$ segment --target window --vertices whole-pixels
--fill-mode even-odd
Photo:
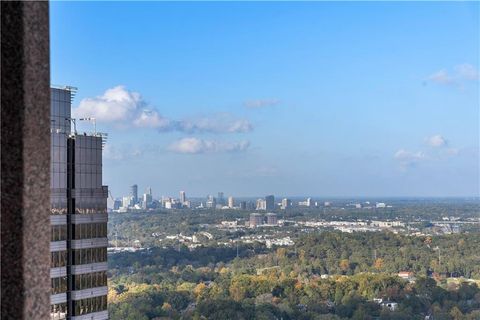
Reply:
[[[79,239],[102,238],[108,237],[107,236],[107,224],[105,223],[93,223],[89,224],[78,224],[74,225],[74,234],[73,238],[78,240]]]
[[[53,225],[51,228],[51,241],[61,241],[66,240],[67,236],[67,226],[65,225]]]
[[[83,315],[89,313],[103,311],[107,309],[107,297],[105,296],[99,296],[101,297],[96,297],[83,299],[81,300],[73,301],[74,316],[78,316]]]
[[[76,265],[93,263],[104,262],[107,260],[107,250],[104,246],[103,248],[95,248],[77,249],[73,250],[73,264]]]
[[[67,291],[67,278],[65,277],[58,277],[56,278],[52,278],[51,281],[51,294],[56,294],[63,293]]]
[[[51,267],[54,268],[58,267],[62,267],[66,266],[67,262],[67,251],[57,251],[55,252],[51,252]]]
[[[99,287],[107,286],[107,275],[106,271],[99,271],[101,272],[96,272],[85,274],[73,275],[73,280],[74,290],[83,290],[83,289]]]
[[[61,303],[59,304],[55,304],[51,305],[51,320],[61,320],[66,319],[67,308],[67,304],[65,303]]]

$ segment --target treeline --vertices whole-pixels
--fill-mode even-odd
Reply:
[[[155,248],[134,253],[115,254],[109,258],[110,276],[109,307],[111,319],[153,319],[157,318],[182,319],[421,319],[428,315],[434,315],[434,319],[480,319],[480,293],[477,284],[451,280],[446,277],[452,274],[479,279],[480,258],[477,251],[480,243],[480,234],[472,234],[426,237],[415,237],[383,233],[357,233],[323,232],[300,237],[294,247],[268,249],[258,244],[240,247],[238,259],[236,248],[220,247],[198,248],[192,251],[182,246],[179,251],[172,248]],[[416,283],[408,283],[395,275],[400,271],[414,271],[417,278]],[[392,311],[373,301],[374,297],[390,300],[398,304],[396,310]]]
[[[132,253],[120,253],[109,257],[110,269],[114,270],[134,267],[140,269],[145,266],[155,266],[160,270],[167,270],[174,266],[191,265],[195,267],[210,266],[220,263],[231,263],[236,272],[247,273],[254,269],[277,266],[287,271],[316,275],[327,274],[337,274],[350,275],[361,272],[378,272],[397,273],[401,271],[411,271],[420,276],[430,276],[433,272],[446,276],[473,278],[480,279],[480,255],[478,251],[480,244],[480,233],[417,237],[390,233],[371,232],[350,234],[334,231],[308,234],[297,239],[295,246],[269,249],[258,243],[240,245],[237,252],[237,247],[201,247],[191,251],[184,246],[162,248],[156,247],[143,251]],[[238,255],[242,259],[235,259]]]
[[[414,284],[409,284],[397,277],[383,274],[360,274],[352,276],[338,276],[327,279],[312,278],[306,279],[293,275],[273,272],[261,275],[234,275],[224,272],[217,281],[209,283],[196,283],[182,282],[177,284],[153,285],[140,284],[120,285],[111,289],[109,293],[109,303],[110,319],[155,319],[163,317],[170,319],[207,319],[211,320],[236,319],[413,319],[423,319],[427,316],[432,316],[436,319],[472,320],[480,318],[480,291],[476,284],[463,283],[458,285],[450,286],[448,290],[438,286],[432,278],[421,278]],[[372,300],[374,298],[381,298],[396,303],[394,311]]]
[[[350,275],[361,272],[378,272],[397,273],[401,271],[411,271],[420,276],[426,276],[436,273],[447,276],[463,277],[480,279],[480,255],[478,249],[480,245],[480,233],[420,237],[378,232],[357,233],[323,232],[307,235],[298,239],[295,247],[281,248],[267,256],[244,259],[235,262],[235,268],[266,267],[276,265],[280,266],[286,270],[309,274],[343,274]]]

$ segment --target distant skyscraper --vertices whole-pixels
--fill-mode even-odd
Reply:
[[[207,208],[211,208],[215,209],[216,207],[217,202],[216,201],[215,197],[214,197],[210,195],[210,197],[209,195],[207,199],[206,206]]]
[[[132,197],[133,203],[134,205],[138,203],[138,186],[135,184],[131,186],[130,195]]]
[[[113,210],[117,210],[121,208],[120,207],[122,206],[122,201],[118,199],[115,199],[114,202],[113,206]]]
[[[266,218],[267,220],[267,224],[270,225],[277,225],[278,223],[277,214],[273,213],[267,213]]]
[[[255,210],[256,208],[256,203],[252,201],[248,201],[247,203],[246,201],[246,210]],[[261,198],[260,200],[262,200]]]
[[[256,204],[256,210],[267,210],[266,204],[266,200],[262,199],[257,199]]]
[[[246,210],[247,208],[247,202],[245,201],[241,201],[240,204],[240,209],[242,210]]]
[[[300,206],[305,206],[309,207],[313,206],[313,203],[311,198],[307,198],[305,201],[301,201],[297,204]]]
[[[261,214],[257,213],[253,213],[249,215],[251,216],[250,217],[249,222],[250,222],[249,226],[253,228],[263,224],[263,217]]]
[[[78,134],[71,131],[71,102],[74,92],[71,88],[51,88],[51,198],[51,241],[50,245],[51,257],[50,275],[51,279],[51,319],[90,319],[101,320],[108,319],[107,302],[107,244],[107,207],[108,187],[102,185],[102,134]]]
[[[152,195],[148,193],[145,193],[144,195],[143,193],[142,206],[145,210],[146,209],[150,207],[152,203],[153,199],[152,200]]]
[[[234,208],[234,198],[231,196],[229,196],[228,199],[228,207],[230,208]]]
[[[133,201],[131,196],[126,196],[122,198],[122,207],[124,208],[128,208],[132,206],[133,202]]]
[[[180,203],[183,204],[186,202],[186,195],[185,191],[180,191]]]
[[[225,205],[224,193],[222,192],[218,192],[218,194],[217,203],[223,206],[224,205]]]
[[[283,199],[282,200],[281,205],[281,209],[285,210],[291,207],[292,203],[293,202],[289,199],[285,198]]]
[[[265,197],[266,207],[266,209],[264,210],[271,211],[275,210],[275,202],[274,197],[273,195],[269,195]]]

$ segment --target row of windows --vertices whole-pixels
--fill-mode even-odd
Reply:
[[[103,238],[107,237],[107,224],[105,223],[92,223],[90,224],[77,224],[74,226],[73,235],[73,239],[82,239],[99,238]]]
[[[94,165],[101,164],[101,154],[102,150],[100,145],[98,149],[94,149],[92,148],[88,149],[84,148],[76,148],[75,151],[75,163],[77,164],[81,164]],[[86,170],[81,170],[84,171]]]
[[[67,291],[67,278],[65,277],[58,277],[56,278],[52,278],[51,281],[51,294],[56,294],[63,293]]]
[[[80,239],[103,238],[107,237],[107,223],[93,223],[91,224],[75,224],[73,232],[73,239],[77,240]],[[67,225],[55,225],[51,227],[51,241],[62,241],[67,239]]]
[[[78,208],[78,206],[75,210],[75,214],[103,214],[107,213],[107,207],[102,205],[102,206],[95,208]],[[61,208],[51,208],[50,214],[53,215],[62,215],[67,214],[67,208],[63,207]]]
[[[108,261],[107,260],[107,248],[103,247],[104,248],[95,248],[77,249],[73,250],[73,264],[76,265],[95,263]]]
[[[58,303],[60,304],[55,304],[51,305],[51,320],[61,320],[66,319],[67,309],[67,304],[65,303]]]
[[[73,275],[74,290],[83,290],[83,289],[99,287],[107,286],[107,275],[106,271],[102,271],[100,272],[96,272],[84,274],[77,275]]]
[[[107,209],[106,207],[92,208],[78,208],[78,206],[75,210],[75,214],[103,214],[107,213]]]
[[[79,135],[77,136],[76,137],[75,142],[77,149],[101,149],[102,143],[101,138],[99,137],[85,136]]]
[[[95,312],[103,311],[107,309],[107,296],[99,296],[101,297],[96,297],[83,299],[81,300],[73,301],[74,316],[77,316]]]
[[[62,267],[66,266],[67,262],[67,251],[57,251],[55,252],[51,252],[51,267],[53,268],[58,267]]]
[[[52,226],[51,227],[51,241],[62,241],[67,239],[67,226],[65,225],[54,225]]]

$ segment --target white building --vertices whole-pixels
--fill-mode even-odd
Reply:
[[[299,204],[299,206],[304,206],[311,207],[312,205],[312,200],[311,198],[307,198],[305,201],[301,201],[297,204]]]
[[[290,199],[284,198],[283,200],[282,198],[281,205],[281,209],[284,210],[290,208],[292,205],[292,201]]]
[[[266,200],[262,199],[257,199],[256,204],[256,210],[266,210],[267,208],[267,204]]]
[[[234,208],[234,198],[231,196],[229,196],[228,199],[228,208]]]

